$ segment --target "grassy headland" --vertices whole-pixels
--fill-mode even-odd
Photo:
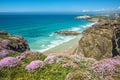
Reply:
[[[45,53],[49,55],[45,56],[44,53],[30,51],[27,42],[22,38],[17,36],[13,36],[8,34],[3,34],[6,32],[0,32],[0,57],[1,55],[0,62],[0,80],[119,80],[120,78],[120,64],[119,47],[120,31],[119,18],[113,20],[113,18],[94,17],[94,18],[99,19],[97,24],[95,24],[83,32],[82,35],[78,35],[75,39],[71,40],[52,49],[45,52]],[[65,55],[65,53],[67,53],[70,55]],[[57,53],[62,55],[56,55]],[[56,54],[51,54],[51,53],[55,53]],[[13,45],[14,43],[15,41],[15,45]],[[111,51],[113,50],[114,52]],[[114,55],[113,57],[111,56]]]

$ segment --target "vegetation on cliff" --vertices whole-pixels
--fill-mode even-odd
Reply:
[[[82,33],[83,35],[82,39],[79,42],[79,46],[76,50],[77,53],[64,55],[52,54],[47,55],[47,56],[42,53],[38,52],[34,52],[30,51],[27,41],[24,38],[16,36],[11,35],[4,31],[0,31],[0,80],[119,80],[120,78],[120,49],[120,45],[119,41],[120,37],[120,28],[119,21],[116,22],[116,18],[115,20],[108,18],[100,17],[99,22],[86,30]]]
[[[8,34],[8,33],[4,31],[0,31],[0,50],[10,50],[18,52],[23,52],[27,50],[31,50],[30,49],[26,40],[22,37],[18,36],[14,36],[10,34]]]

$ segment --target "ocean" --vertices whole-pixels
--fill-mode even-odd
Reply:
[[[4,30],[14,35],[17,35],[22,36],[27,40],[31,50],[36,51],[44,52],[45,51],[58,45],[68,41],[76,37],[77,36],[70,36],[60,35],[54,34],[54,32],[62,30],[69,30],[81,32],[92,25],[92,24],[95,24],[84,19],[78,20],[75,19],[75,17],[79,15],[70,14],[72,15],[62,14],[56,14],[58,15],[52,14],[54,15],[50,14],[18,14],[0,14],[0,30]]]

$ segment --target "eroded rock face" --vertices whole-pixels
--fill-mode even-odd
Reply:
[[[24,38],[19,36],[15,36],[11,35],[6,32],[0,31],[0,51],[5,50],[10,50],[18,52],[23,52],[27,50],[31,50],[30,49],[27,42]]]
[[[119,55],[120,55],[120,27],[119,27],[115,29],[113,35],[112,41],[113,47],[112,51],[113,57]]]
[[[112,41],[111,41],[113,36],[113,32],[115,28],[119,27],[119,25],[114,21],[105,21],[103,22],[99,22],[86,30],[83,32],[83,36],[79,42],[78,53],[78,55],[80,51],[82,53],[87,57],[91,57],[95,58],[99,60],[107,57],[111,57],[112,55]],[[119,44],[119,39],[118,42]]]
[[[19,52],[23,52],[27,50],[30,50],[29,46],[27,42],[23,37],[15,36],[11,36],[10,39],[14,40],[16,44],[11,45],[9,46],[11,50],[14,50]]]

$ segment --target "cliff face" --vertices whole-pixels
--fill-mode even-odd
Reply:
[[[30,49],[27,42],[24,38],[19,36],[15,36],[11,35],[4,31],[0,31],[0,51],[6,50],[10,50],[18,52],[23,52],[27,50],[31,50]]]
[[[102,21],[97,23],[97,24],[94,25],[83,32],[83,36],[81,40],[79,41],[79,45],[77,53],[79,54],[80,52],[82,53],[87,57],[91,57],[95,58],[99,60],[107,57],[111,57],[112,55],[112,40],[114,29],[116,29],[118,26],[119,28],[119,26],[116,21],[107,21],[107,20],[103,22]]]
[[[113,55],[113,57],[119,55],[120,55],[120,27],[119,27],[115,29],[113,33],[112,43],[113,47],[112,51]]]

